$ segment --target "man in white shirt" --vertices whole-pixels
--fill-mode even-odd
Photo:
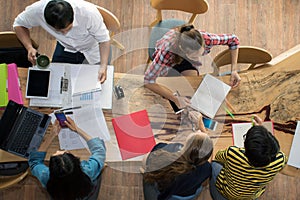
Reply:
[[[57,39],[57,43],[55,51],[52,58],[52,62],[59,62],[79,64],[86,60],[90,64],[96,64],[100,63],[100,67],[98,73],[98,79],[102,84],[106,79],[106,72],[110,50],[110,40],[109,33],[104,23],[101,15],[94,4],[81,0],[40,0],[25,8],[25,10],[16,17],[13,26],[18,37],[28,51],[28,59],[31,63],[35,64],[37,50],[33,48],[30,38],[29,28],[40,26]]]

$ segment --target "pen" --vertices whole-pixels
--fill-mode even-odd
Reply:
[[[253,126],[255,126],[254,117],[254,116],[251,117],[252,125]]]
[[[228,115],[233,119],[234,119],[234,115],[225,107],[224,108],[225,110]]]
[[[75,106],[77,107],[73,107],[62,109],[59,111],[64,111],[69,110],[78,109],[82,107],[80,106]]]

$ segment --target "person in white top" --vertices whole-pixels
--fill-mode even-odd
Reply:
[[[40,0],[25,8],[25,10],[16,17],[13,26],[17,36],[28,51],[28,60],[35,65],[37,50],[33,48],[30,38],[30,34],[29,29],[40,26],[57,39],[57,43],[55,51],[52,58],[52,62],[60,62],[78,64],[85,62],[92,64],[100,64],[98,75],[98,79],[102,84],[106,79],[106,73],[110,49],[110,38],[109,33],[104,23],[101,15],[94,4],[81,0]]]

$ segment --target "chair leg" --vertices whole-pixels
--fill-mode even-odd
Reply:
[[[114,45],[118,48],[123,51],[124,49],[125,51],[125,48],[121,43],[114,39],[111,39],[111,44]]]
[[[149,56],[148,59],[146,63],[146,66],[144,71],[145,73],[148,67],[151,62],[151,60]]]

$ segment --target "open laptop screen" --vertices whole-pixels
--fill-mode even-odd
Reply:
[[[50,76],[50,70],[38,70],[40,69],[29,68],[28,73],[27,83],[26,90],[26,98],[48,98],[49,94]]]

